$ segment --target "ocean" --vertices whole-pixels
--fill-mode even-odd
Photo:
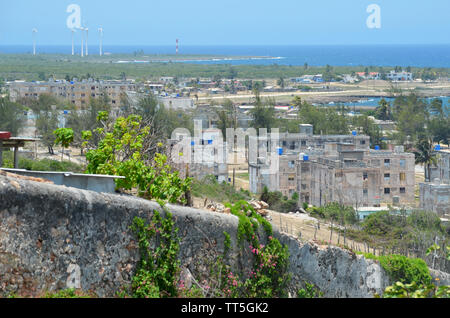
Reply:
[[[385,99],[391,106],[396,98],[384,97],[385,98],[377,97],[372,97],[370,98],[363,98],[355,102],[333,103],[326,104],[329,106],[334,106],[338,105],[345,106],[350,108],[350,111],[354,107],[374,107],[379,106],[380,99]],[[447,115],[450,115],[450,97],[446,96],[436,96],[434,97],[427,97],[423,99],[428,103],[431,103],[434,99],[438,99],[442,100],[444,111]]]
[[[282,46],[278,45],[256,46],[231,45],[225,46],[206,46],[180,45],[180,55],[198,55],[227,56],[227,58],[220,58],[213,60],[192,61],[188,58],[182,63],[215,64],[248,65],[289,65],[298,66],[307,63],[311,66],[323,66],[328,64],[335,66],[351,66],[368,65],[388,67],[399,66],[450,68],[450,45],[334,45]],[[144,54],[153,55],[158,54],[162,55],[175,54],[175,46],[122,46],[104,45],[104,51],[113,54],[131,54],[142,50]],[[37,45],[37,54],[48,53],[54,53],[71,54],[71,46],[41,46]],[[2,53],[31,53],[32,46],[0,46],[0,58]],[[89,45],[89,53],[92,55],[100,53],[98,45]],[[241,59],[242,56],[263,57],[267,58],[251,58]],[[80,49],[79,43],[76,47],[77,53]]]

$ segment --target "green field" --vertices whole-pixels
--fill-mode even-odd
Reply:
[[[52,76],[58,79],[69,77],[85,78],[89,76],[95,79],[120,79],[124,76],[137,80],[149,80],[158,78],[162,76],[185,77],[210,77],[219,76],[223,78],[258,79],[272,78],[276,79],[281,77],[285,78],[301,76],[307,74],[326,73],[327,67],[314,67],[279,65],[275,64],[269,65],[246,65],[232,66],[228,64],[202,64],[171,62],[169,61],[184,60],[209,59],[224,57],[222,56],[180,55],[148,55],[120,54],[100,57],[96,56],[83,57],[59,54],[42,54],[35,56],[28,54],[0,54],[0,80],[25,80],[30,81],[45,80]],[[366,71],[366,66],[356,66],[352,67],[331,67],[332,74],[340,74]],[[450,69],[427,69],[427,71],[440,76],[450,76]],[[150,63],[116,63],[123,60],[128,61],[153,61]],[[369,71],[381,71],[380,67],[368,66]],[[412,68],[413,73],[423,69]],[[384,68],[385,72],[393,68]]]

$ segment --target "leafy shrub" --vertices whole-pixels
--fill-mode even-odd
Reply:
[[[51,293],[52,292],[48,292],[42,297],[45,298],[91,298],[91,296],[80,291],[74,290],[76,289],[70,288],[72,289],[67,289],[61,290],[57,292]]]
[[[370,253],[365,253],[357,252],[357,254],[362,254],[367,259],[377,260],[390,277],[392,281],[404,283],[404,284],[415,283],[418,285],[423,284],[430,284],[432,279],[430,275],[429,270],[424,260],[416,258],[411,258],[401,255],[394,255],[376,256]]]
[[[382,268],[386,271],[393,281],[398,281],[404,283],[430,284],[432,279],[430,275],[429,270],[425,262],[421,259],[413,258],[409,258],[405,256],[401,255],[390,255],[386,256],[379,256],[378,259]]]
[[[31,159],[24,157],[19,157],[18,168],[33,171],[45,171],[64,172],[68,171],[72,172],[81,173],[84,171],[84,167],[80,165],[73,162],[65,161],[60,161],[49,159],[45,159],[37,160]],[[3,167],[8,168],[14,168],[13,158],[13,154],[10,152],[4,152],[4,158]]]
[[[319,298],[323,297],[323,293],[319,290],[319,288],[312,284],[305,282],[305,288],[297,290],[297,298]]]
[[[98,128],[93,131],[100,137],[98,146],[88,151],[86,157],[88,163],[87,172],[94,174],[119,175],[126,179],[116,179],[117,188],[129,190],[137,187],[139,196],[149,199],[155,199],[161,202],[179,203],[187,204],[186,194],[191,182],[190,178],[182,179],[177,171],[167,164],[167,156],[157,153],[151,161],[143,149],[145,139],[149,134],[149,127],[145,126],[140,116],[132,115],[126,118],[120,116],[113,122],[108,124],[109,116],[107,112],[99,112],[98,121],[105,123],[103,128]],[[85,132],[82,135],[86,138],[92,138],[92,134]],[[87,140],[83,146],[87,146]],[[164,146],[159,143],[159,147]]]
[[[232,185],[225,182],[220,183],[216,180],[215,176],[210,175],[205,177],[201,180],[193,180],[192,185],[192,194],[197,197],[207,197],[207,198],[218,202],[227,203],[233,203],[244,200],[249,200],[251,197],[249,191],[240,189],[242,190],[237,191]]]
[[[267,187],[264,187],[263,191],[259,199],[269,204],[271,210],[272,210],[284,213],[297,211],[298,207],[298,193],[294,193],[291,199],[283,195],[280,191],[270,192]]]
[[[394,284],[386,288],[382,298],[450,298],[450,286],[437,286],[433,284],[417,284],[414,282],[409,284],[405,284],[401,282],[397,282]],[[378,294],[376,298],[379,298]]]

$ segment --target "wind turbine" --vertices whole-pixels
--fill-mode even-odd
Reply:
[[[81,31],[81,57],[85,56],[84,55],[84,39],[83,34],[84,28],[82,27],[77,28]]]
[[[39,31],[35,28],[32,29],[33,41],[33,55],[36,55],[36,33]]]
[[[74,33],[76,32],[75,29],[71,29],[72,37],[72,56],[73,56],[75,52],[74,51]]]
[[[103,29],[101,26],[98,30],[100,34],[100,56],[104,55],[103,54],[102,45],[103,33]]]
[[[87,57],[88,55],[88,33],[89,29],[87,28],[83,29],[86,31],[86,41],[85,46],[86,44],[86,49],[85,52]]]

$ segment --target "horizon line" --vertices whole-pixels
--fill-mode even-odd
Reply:
[[[416,45],[421,46],[444,45],[450,45],[450,43],[340,43],[329,43],[331,44],[323,43],[291,44],[270,44],[267,43],[263,44],[183,44],[183,46],[244,46],[403,46]],[[175,44],[113,44],[103,43],[103,46],[145,46],[149,47],[166,46],[175,46]],[[31,44],[26,43],[14,44],[8,43],[10,44],[0,44],[0,46],[30,46]],[[37,46],[71,46],[71,44],[49,44],[46,43],[42,44],[37,44]],[[98,43],[92,43],[94,44],[88,44],[88,46],[98,46]]]

